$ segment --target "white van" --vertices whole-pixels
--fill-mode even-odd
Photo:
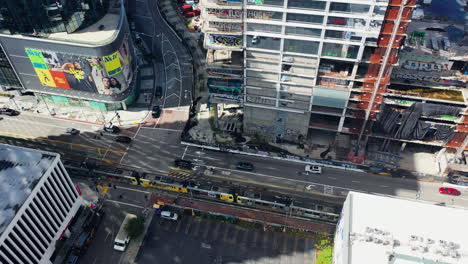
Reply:
[[[127,214],[122,224],[116,237],[114,241],[114,249],[118,251],[125,251],[126,247],[128,244],[130,240],[130,239],[125,229],[126,224],[132,219],[137,218],[137,216],[132,214]]]
[[[161,214],[161,218],[177,221],[178,219],[178,214],[173,212],[167,211],[162,211]]]

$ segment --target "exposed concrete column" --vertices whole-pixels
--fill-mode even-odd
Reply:
[[[216,103],[212,103],[212,107],[214,108],[214,124],[215,128],[219,128],[218,119],[218,104]]]
[[[125,102],[123,102],[121,103],[122,107],[123,110],[127,110],[127,106]]]

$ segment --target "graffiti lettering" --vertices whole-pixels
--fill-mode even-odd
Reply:
[[[225,46],[234,47],[242,47],[243,43],[243,41],[242,37],[238,36],[222,35],[216,35],[212,34],[214,35],[210,35],[210,43],[212,44]]]
[[[445,71],[449,70],[449,66],[448,64],[434,63],[423,62],[414,60],[406,60],[404,64],[403,63],[402,68],[407,69],[422,71],[428,72],[437,71],[435,72]]]
[[[437,76],[419,75],[412,74],[408,74],[396,73],[398,74],[393,74],[393,77],[401,79],[414,80],[421,81],[440,82],[441,80],[441,78]]]
[[[247,13],[247,18],[254,19],[259,19],[270,20],[273,14],[273,12],[266,11],[254,10],[248,10]]]
[[[217,29],[221,31],[226,31],[230,32],[237,31],[241,31],[243,27],[242,24],[238,23],[230,23],[222,22],[210,21],[209,23],[210,27],[216,28]]]
[[[205,10],[207,10],[208,14],[211,14],[216,16],[220,18],[233,19],[238,19],[242,17],[242,10],[219,9],[209,8]]]

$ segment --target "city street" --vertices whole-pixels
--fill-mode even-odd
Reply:
[[[314,248],[315,242],[313,238],[296,236],[277,232],[265,232],[260,229],[247,229],[232,224],[183,215],[179,221],[164,220],[158,217],[154,217],[146,237],[144,246],[139,254],[138,263],[146,264],[199,263],[250,263],[254,264],[275,263],[288,263],[292,264],[307,263],[313,263],[315,258],[315,252]]]
[[[312,174],[308,175],[304,172],[304,165],[289,161],[272,160],[267,158],[239,155],[207,150],[180,145],[180,130],[168,128],[170,123],[166,122],[166,128],[154,127],[142,127],[134,132],[127,132],[135,136],[131,144],[123,144],[113,141],[114,135],[105,133],[100,139],[95,139],[94,135],[99,135],[97,131],[100,127],[92,124],[82,123],[44,117],[27,113],[14,117],[6,117],[0,121],[0,133],[3,142],[29,147],[40,147],[49,151],[63,150],[84,156],[99,157],[117,161],[123,164],[151,171],[167,172],[172,168],[174,159],[180,157],[191,160],[196,164],[211,166],[215,168],[213,177],[223,180],[236,181],[242,184],[253,185],[260,185],[289,192],[298,191],[305,193],[346,194],[348,189],[367,192],[371,192],[442,203],[459,206],[468,207],[468,190],[460,189],[462,195],[458,197],[439,194],[438,189],[441,183],[419,182],[413,180],[396,178],[331,168],[324,168],[321,175]],[[240,171],[235,168],[236,161],[246,161],[252,163],[255,168],[252,172]],[[82,131],[79,135],[69,135],[64,132],[69,127],[73,127]],[[24,145],[17,143],[22,137],[23,141]]]

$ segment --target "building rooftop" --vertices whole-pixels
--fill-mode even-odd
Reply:
[[[358,264],[367,263],[418,264],[422,263],[427,264],[455,264],[468,263],[468,231],[465,227],[468,216],[468,210],[413,200],[351,192],[348,196],[349,201],[349,216],[341,216],[349,218],[349,238],[348,263]]]
[[[53,161],[57,156],[53,153],[2,144],[0,144],[0,234],[5,230],[15,215],[17,211],[26,200],[39,180],[51,165]]]
[[[85,28],[72,33],[62,32],[50,33],[45,39],[92,45],[101,45],[112,41],[118,32],[120,25],[121,15],[122,11],[118,0],[112,0],[111,3],[112,5],[104,16],[99,20],[95,23]],[[18,35],[12,35],[17,38],[29,37],[31,36],[16,34]]]

